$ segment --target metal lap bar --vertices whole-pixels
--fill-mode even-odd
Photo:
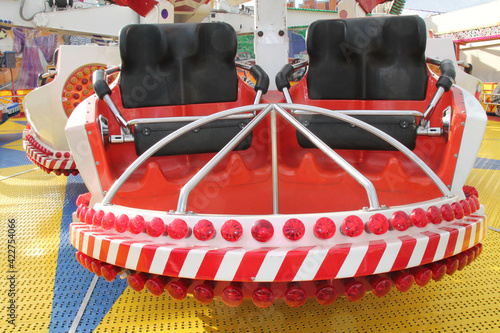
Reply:
[[[372,182],[345,160],[307,128],[280,106],[277,106],[278,113],[283,117],[314,144],[317,147],[352,177],[362,186],[363,186],[367,193],[370,205],[370,209],[380,209],[380,206],[377,194],[374,186]]]
[[[265,118],[272,108],[272,105],[269,105],[264,109],[253,119],[228,143],[207,163],[183,186],[180,192],[177,209],[176,213],[184,214],[186,213],[188,197],[191,192],[199,183],[203,178],[207,176],[214,167],[244,139],[253,129],[257,124]]]
[[[369,124],[348,115],[314,106],[294,104],[292,109],[296,110],[307,111],[327,116],[344,121],[363,129],[375,135],[391,145],[404,154],[420,168],[433,182],[439,189],[445,197],[451,197],[453,196],[449,190],[439,177],[415,154],[400,142],[384,132]],[[285,109],[289,109],[293,106],[289,104],[282,103],[277,105]]]
[[[109,205],[119,189],[132,173],[150,157],[163,147],[188,132],[213,121],[245,112],[263,110],[225,146],[193,177],[185,184],[180,193],[177,209],[177,213],[185,214],[189,195],[192,190],[241,140],[252,131],[255,126],[270,113],[275,118],[277,112],[305,136],[366,189],[371,209],[381,209],[374,185],[363,175],[305,127],[291,114],[285,110],[292,108],[296,110],[304,111],[327,116],[352,124],[373,134],[385,141],[403,153],[419,167],[434,183],[438,187],[445,197],[453,196],[441,179],[416,155],[401,143],[384,132],[364,122],[345,114],[313,106],[295,104],[293,105],[282,103],[265,105],[261,104],[235,108],[213,114],[194,121],[175,131],[156,143],[134,161],[111,187],[103,200],[102,205]],[[273,169],[272,179],[273,185],[273,213],[278,215],[278,182],[277,167],[277,149],[271,150]],[[276,137],[272,135],[272,145],[277,148],[276,144]],[[276,127],[276,122],[271,120],[271,127]],[[276,132],[276,128],[271,128],[271,132]]]
[[[150,157],[166,145],[183,135],[203,125],[219,119],[245,112],[252,112],[262,110],[266,105],[261,104],[257,105],[254,105],[239,107],[219,112],[194,121],[180,128],[157,142],[135,160],[113,184],[105,196],[102,202],[103,205],[109,205],[119,189],[123,184],[137,169],[141,165]]]

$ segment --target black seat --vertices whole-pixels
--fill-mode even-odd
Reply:
[[[307,75],[308,98],[312,100],[420,100],[426,99],[427,83],[427,68],[425,60],[426,28],[423,19],[414,16],[386,17],[317,21],[310,25],[307,34],[307,49],[309,56],[309,69]],[[324,116],[301,116],[301,121],[308,124],[308,128],[332,148],[346,149],[394,150],[392,146],[370,133],[340,121]],[[414,116],[389,116],[371,115],[358,118],[371,124],[392,136],[411,149],[415,148],[417,121]],[[305,148],[315,147],[298,132],[298,143]]]
[[[230,25],[223,23],[207,23],[205,24],[164,24],[130,25],[123,28],[120,33],[120,50],[122,61],[121,74],[119,84],[124,108],[169,107],[179,105],[193,105],[205,103],[237,102],[239,81],[236,71],[235,58],[237,47],[236,33]],[[217,152],[248,123],[249,119],[226,119],[212,122],[182,136],[158,151],[155,156],[207,153]],[[136,124],[133,131],[136,154],[140,155],[164,137],[188,123],[172,119],[172,122],[163,122]],[[250,146],[252,139],[251,133],[237,146],[237,150],[245,149]]]
[[[425,23],[421,18],[414,16],[402,16],[335,20],[320,20],[311,24],[307,33],[307,49],[309,56],[309,67],[307,82],[310,99],[347,99],[370,100],[422,100],[426,98],[427,70],[425,59],[426,31]]]
[[[120,52],[122,60],[121,76],[119,84],[121,90],[123,106],[129,108],[223,102],[235,101],[237,99],[238,79],[234,60],[237,48],[237,41],[234,29],[226,23],[212,23],[210,24],[164,24],[130,25],[123,28],[120,33]]]

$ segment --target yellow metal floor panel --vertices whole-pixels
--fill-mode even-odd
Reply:
[[[229,308],[217,300],[208,305],[201,305],[190,298],[180,302],[172,300],[167,294],[157,298],[144,291],[138,294],[125,286],[124,281],[104,282],[100,278],[76,332],[297,332],[500,332],[500,233],[490,229],[484,242],[482,255],[463,270],[425,287],[414,287],[404,294],[394,290],[386,297],[378,298],[371,294],[356,303],[341,298],[330,306],[319,306],[314,299],[299,308],[291,308],[281,301],[266,309],[257,308],[250,301],[237,308]],[[48,175],[37,169],[27,161],[7,163],[0,169],[0,244],[2,279],[0,286],[0,332],[68,332],[93,276],[77,264],[72,247],[69,243],[67,226],[64,222],[75,208],[74,197],[85,191],[80,178]],[[475,168],[467,181],[479,190],[481,202],[485,204],[490,224],[499,227],[500,197],[500,170]],[[23,153],[17,148],[19,137],[9,137],[20,128],[10,120],[0,128],[0,163],[5,163],[4,157],[21,159]],[[489,122],[483,146],[478,157],[500,163],[500,152],[494,141],[500,142],[500,122]],[[15,219],[15,261],[8,260],[9,219]],[[15,327],[10,322],[8,306],[13,299],[15,303]],[[16,279],[13,286],[7,278],[13,275]],[[15,297],[9,296],[11,287],[15,289]],[[2,140],[4,134],[8,134],[9,140]],[[118,293],[114,299],[108,295],[113,293]],[[10,131],[4,125],[10,126],[16,130]]]

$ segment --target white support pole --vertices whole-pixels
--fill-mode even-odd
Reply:
[[[254,42],[254,46],[256,58],[256,63],[262,67],[270,77],[270,85],[269,90],[276,90],[275,79],[276,75],[283,65],[288,64],[288,54],[289,44],[286,20],[286,0],[256,0],[254,16],[255,21]]]

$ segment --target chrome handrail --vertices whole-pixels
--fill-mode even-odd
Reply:
[[[419,167],[433,182],[437,186],[444,196],[449,197],[453,196],[447,187],[431,168],[429,168],[426,163],[421,160],[420,158],[404,145],[386,133],[367,123],[345,114],[330,110],[318,107],[307,105],[279,103],[281,104],[277,105],[285,109],[292,109],[293,105],[293,110],[302,110],[317,113],[347,122],[365,130],[375,135],[391,145],[403,153]]]
[[[281,104],[262,104],[239,107],[219,112],[194,121],[173,132],[156,143],[140,156],[131,164],[111,187],[101,203],[105,205],[109,205],[119,189],[132,173],[150,157],[163,147],[186,133],[212,121],[241,113],[262,110],[254,119],[227,144],[185,184],[180,193],[176,212],[182,214],[186,213],[187,203],[190,192],[228,153],[232,151],[237,144],[264,118],[271,112],[271,130],[273,202],[273,214],[279,214],[278,197],[277,153],[276,130],[276,113],[278,113],[298,130],[337,164],[356,180],[359,184],[365,188],[370,204],[370,209],[381,209],[375,188],[369,180],[303,125],[291,114],[286,111],[291,109],[319,114],[335,118],[363,129],[375,135],[391,145],[404,154],[418,166],[434,183],[438,187],[445,197],[453,196],[446,186],[441,180],[421,159],[405,146],[391,136],[371,125],[346,114],[314,106],[295,104],[279,103]]]
[[[246,137],[258,123],[260,123],[269,112],[273,106],[268,105],[235,136],[208,162],[184,185],[181,190],[179,196],[177,209],[176,213],[182,214],[186,213],[188,197],[191,192],[199,183],[203,178],[207,176],[214,167]]]
[[[277,106],[278,113],[290,123],[317,147],[359,183],[366,190],[370,205],[370,209],[380,209],[380,206],[377,194],[373,183],[338,154],[295,118],[283,109],[284,104]]]
[[[103,205],[109,205],[119,189],[138,167],[143,164],[146,160],[158,151],[164,146],[173,141],[184,134],[210,122],[229,116],[244,112],[259,111],[268,105],[265,104],[260,104],[256,105],[251,105],[234,108],[216,113],[194,121],[180,128],[157,142],[137,158],[123,173],[111,187],[105,196],[102,202]]]

